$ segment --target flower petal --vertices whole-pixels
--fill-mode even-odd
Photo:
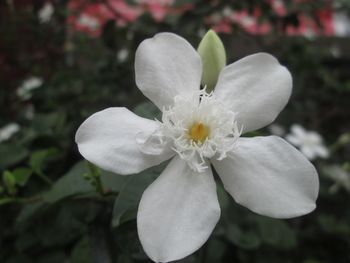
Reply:
[[[221,161],[212,160],[214,166],[222,180],[225,188],[233,197],[236,202],[259,214],[277,218],[290,218],[306,214],[314,210],[319,188],[318,178],[317,173],[314,167],[303,155],[292,146],[282,139],[275,136],[267,136],[269,137],[241,138],[237,141],[236,149],[231,156]]]
[[[286,140],[292,144],[296,146],[299,146],[303,144],[303,143],[302,139],[304,138],[301,138],[293,133],[289,133],[291,134],[287,134],[285,137]]]
[[[330,154],[328,148],[327,148],[323,145],[317,145],[313,148],[316,148],[314,149],[318,156],[322,157],[323,158],[328,158]]]
[[[221,73],[216,87],[214,93],[217,97],[225,102],[232,110],[238,114],[237,119],[239,125],[243,125],[243,132],[252,131],[263,127],[274,121],[277,116],[287,103],[291,94],[292,84],[292,79],[288,70],[284,67],[280,65],[276,58],[266,53],[258,53],[246,57],[224,68]]]
[[[201,173],[197,173],[190,169],[183,160],[176,156],[169,164],[160,176],[144,192],[140,203],[137,218],[138,233],[145,252],[154,262],[167,262],[180,259],[189,255],[202,246],[209,237],[220,217],[220,209],[217,197],[215,182],[210,168]]]
[[[317,154],[315,150],[314,146],[305,145],[301,145],[300,147],[300,151],[306,156],[306,158],[312,161],[313,160],[317,157]]]
[[[183,38],[171,33],[160,33],[149,39],[143,41],[137,49],[135,57],[135,70],[136,84],[146,97],[147,97],[162,110],[165,107],[172,106],[175,95],[184,94],[199,90],[202,71],[202,66],[200,57],[193,47]]]
[[[94,114],[82,123],[77,132],[75,139],[80,152],[84,158],[105,170],[124,175],[137,173],[145,169],[158,164],[170,158],[173,154],[170,148],[164,150],[162,155],[148,155],[140,151],[140,148],[137,142],[137,136],[141,133],[151,135],[157,127],[157,122],[139,117],[125,108],[109,108]]]
[[[296,137],[301,138],[305,138],[307,136],[307,132],[306,131],[301,125],[297,124],[293,124],[291,127],[291,131]]]

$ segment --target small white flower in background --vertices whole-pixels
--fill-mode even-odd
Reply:
[[[230,18],[234,12],[233,11],[231,7],[229,6],[225,6],[223,10],[222,9],[222,13],[224,17],[228,17]]]
[[[0,129],[0,142],[6,141],[8,140],[16,133],[20,130],[20,126],[16,123],[11,123],[1,128]]]
[[[254,26],[256,22],[256,19],[252,16],[248,15],[243,17],[242,17],[240,22],[243,26],[247,27]]]
[[[345,37],[350,36],[350,20],[348,15],[347,12],[343,11],[339,11],[341,12],[335,12],[333,16],[335,32],[336,36]]]
[[[306,214],[314,210],[319,186],[317,173],[313,165],[298,151],[283,139],[275,136],[248,138],[240,137],[241,133],[257,130],[271,123],[288,102],[292,87],[291,75],[273,56],[263,53],[254,54],[225,67],[221,72],[215,90],[210,95],[200,90],[202,67],[201,58],[194,48],[184,39],[172,33],[161,33],[142,42],[136,51],[135,62],[136,85],[163,112],[162,121],[155,121],[139,117],[125,108],[119,107],[109,108],[91,115],[79,128],[75,138],[80,152],[86,159],[106,170],[123,175],[134,174],[172,158],[164,171],[143,193],[138,209],[137,220],[138,234],[146,254],[155,262],[167,262],[180,259],[194,252],[206,242],[218,221],[220,216],[220,207],[218,201],[211,163],[219,175],[226,189],[238,203],[259,214],[277,218],[290,218]]]
[[[124,48],[120,49],[117,53],[117,59],[119,63],[122,63],[126,61],[129,55],[129,50],[127,48]]]
[[[268,126],[268,129],[271,134],[274,135],[282,137],[286,134],[286,131],[284,127],[278,124],[272,124]]]
[[[329,50],[332,56],[336,58],[340,58],[342,54],[342,51],[340,47],[338,46],[340,45],[335,44],[333,46],[332,44],[329,48]]]
[[[350,173],[347,172],[338,165],[332,165],[324,168],[324,171],[327,176],[334,181],[334,183],[330,188],[330,192],[332,193],[336,193],[342,186],[346,191],[350,192]]]
[[[300,150],[309,160],[313,160],[318,157],[325,158],[329,158],[329,150],[324,146],[323,141],[321,135],[314,131],[308,131],[298,124],[291,125],[291,131],[287,136],[286,134],[286,139],[291,143],[300,149]]]
[[[54,12],[54,6],[50,3],[52,2],[46,2],[43,7],[39,10],[38,15],[38,16],[40,23],[48,23],[51,19]]]
[[[35,110],[34,105],[32,104],[28,104],[25,108],[25,110],[24,117],[29,120],[32,120],[34,118]]]
[[[78,20],[78,24],[82,26],[86,27],[92,30],[95,30],[99,28],[100,24],[100,22],[95,18],[91,16],[86,14],[81,14]]]
[[[203,37],[206,33],[206,29],[203,27],[202,27],[198,29],[197,36],[201,38],[203,38]]]
[[[23,100],[27,100],[31,98],[32,96],[32,91],[35,89],[39,88],[43,83],[43,82],[42,78],[36,77],[29,77],[23,81],[21,86],[17,89],[17,96]]]

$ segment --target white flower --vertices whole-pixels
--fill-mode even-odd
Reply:
[[[286,136],[286,138],[289,142],[298,147],[303,154],[310,160],[314,160],[317,157],[328,158],[329,154],[328,149],[324,146],[322,137],[318,133],[314,131],[307,131],[301,126],[297,124],[293,124],[291,128],[291,133]]]
[[[33,90],[38,88],[43,84],[43,80],[41,78],[35,77],[30,77],[25,80],[24,80],[22,84],[17,90],[17,96],[23,100],[27,100],[31,98],[32,96],[32,92]]]
[[[338,165],[332,165],[324,168],[324,170],[327,176],[334,181],[334,184],[331,186],[330,191],[330,192],[334,193],[336,192],[342,187],[349,192],[350,192],[350,174],[348,173]]]
[[[95,18],[91,16],[86,14],[81,14],[78,20],[78,24],[82,26],[86,27],[92,30],[96,30],[100,25],[100,22]]]
[[[0,142],[2,142],[8,140],[16,133],[20,130],[20,126],[16,123],[10,123],[0,129]]]
[[[198,37],[203,38],[207,31],[204,27],[202,27],[198,29],[197,35]]]
[[[334,23],[335,33],[336,36],[345,37],[350,36],[350,27],[349,29],[350,24],[350,20],[348,14],[344,11],[340,11],[342,12],[335,12],[333,16]]]
[[[229,6],[225,6],[223,10],[222,11],[223,16],[226,17],[231,17],[234,12],[233,11],[231,7]]]
[[[212,164],[220,176],[225,188],[237,202],[257,213],[277,218],[290,218],[308,213],[314,209],[318,191],[318,177],[315,168],[302,154],[284,140],[276,136],[247,138],[240,137],[241,133],[255,130],[270,124],[285,106],[291,94],[292,82],[290,73],[271,55],[260,53],[246,57],[224,68],[219,77],[215,90],[212,94],[207,94],[200,90],[202,67],[200,56],[186,40],[172,33],[162,33],[142,42],[136,52],[135,63],[136,83],[140,90],[163,111],[162,121],[155,121],[139,117],[125,108],[115,107],[98,112],[89,117],[79,128],[75,138],[80,152],[86,159],[106,170],[125,175],[134,174],[172,158],[165,170],[144,192],[138,208],[137,224],[140,240],[147,255],[156,262],[166,262],[180,259],[192,253],[205,243],[220,218],[220,210],[211,165]]]
[[[32,120],[34,118],[35,110],[35,109],[33,104],[27,104],[24,111],[24,117],[29,120]]]
[[[38,16],[40,23],[48,23],[51,19],[54,12],[54,8],[51,2],[46,2],[44,6],[39,10]]]
[[[120,49],[117,53],[117,61],[121,63],[125,62],[127,59],[129,55],[129,50],[127,48],[124,48]]]
[[[285,135],[286,132],[284,127],[278,124],[272,124],[268,126],[268,129],[272,135],[276,135],[281,137]]]

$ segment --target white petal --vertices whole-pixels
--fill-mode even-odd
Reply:
[[[155,156],[142,153],[137,142],[137,136],[141,133],[151,135],[158,126],[156,122],[139,117],[125,108],[109,108],[102,111],[95,113],[82,123],[77,132],[75,140],[78,145],[79,151],[84,158],[105,170],[124,175],[137,173],[145,169],[158,164],[170,158],[173,154],[169,148],[164,154]]]
[[[214,166],[222,180],[225,188],[233,197],[235,201],[242,205],[259,214],[277,218],[290,218],[306,214],[314,210],[319,187],[317,172],[311,163],[298,151],[292,146],[282,139],[275,136],[267,136],[269,137],[241,138],[237,141],[236,149],[231,156],[221,161],[212,160]]]
[[[308,159],[312,161],[313,160],[316,158],[317,154],[315,150],[315,146],[303,145],[301,145],[300,148],[300,150],[307,158]]]
[[[139,146],[140,151],[146,154],[151,155],[156,155],[167,154],[169,150],[172,146],[170,139],[165,136],[164,135],[160,128],[160,126],[158,122],[157,123],[157,127],[159,127],[159,129],[157,129],[150,135],[148,131],[144,132],[141,132],[136,135],[136,139]]]
[[[137,218],[137,222],[139,237],[146,253],[154,262],[167,262],[183,258],[200,248],[206,241],[210,235],[219,219],[220,215],[220,209],[217,197],[215,182],[210,168],[201,173],[197,173],[190,169],[183,160],[176,156],[169,164],[160,177],[147,188],[143,194],[139,207]]]
[[[314,143],[315,144],[321,144],[323,140],[322,139],[321,135],[314,131],[311,131],[307,133],[307,140]]]
[[[291,127],[291,132],[297,137],[301,139],[303,139],[307,136],[307,132],[306,131],[301,125],[297,124],[293,124]]]
[[[328,158],[329,156],[329,151],[325,146],[321,145],[316,145],[315,147],[314,145],[314,150],[317,154],[319,156],[323,158]]]
[[[272,135],[280,136],[284,136],[286,133],[285,128],[282,126],[278,124],[271,124],[268,128],[268,129]]]
[[[290,73],[285,67],[281,66],[277,60],[271,55],[264,53],[258,53],[246,57],[224,68],[220,74],[218,82],[214,92],[217,97],[225,102],[233,111],[237,113],[238,124],[243,126],[243,132],[255,130],[263,127],[271,123],[285,106],[289,99],[292,87],[292,79]]]
[[[303,142],[300,137],[297,136],[293,133],[286,135],[286,137],[285,137],[287,141],[288,141],[292,144],[296,146],[299,146],[303,144]]]
[[[201,60],[198,54],[190,44],[183,38],[171,33],[160,33],[149,39],[143,41],[137,49],[135,57],[135,68],[136,84],[146,97],[147,97],[162,110],[165,107],[172,106],[175,95],[184,94],[199,90],[202,71],[202,67]]]

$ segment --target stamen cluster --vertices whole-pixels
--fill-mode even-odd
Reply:
[[[228,152],[233,150],[235,142],[241,134],[240,130],[235,119],[236,114],[230,110],[222,103],[214,98],[212,93],[208,94],[203,90],[195,93],[191,96],[176,96],[174,102],[173,106],[163,110],[163,113],[161,126],[162,134],[173,142],[173,150],[177,152],[188,164],[193,170],[201,172],[209,167],[206,162],[206,158],[215,158],[220,160],[226,157]],[[194,129],[203,129],[195,131],[198,134],[192,134]]]

